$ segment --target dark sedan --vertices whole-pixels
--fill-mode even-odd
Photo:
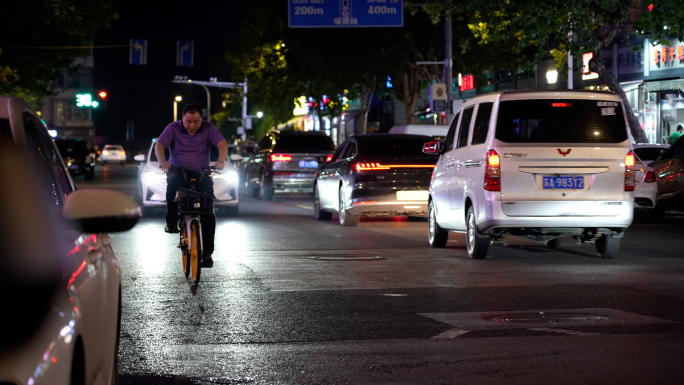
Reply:
[[[369,134],[349,137],[336,151],[330,161],[322,165],[315,174],[314,189],[314,208],[316,220],[329,220],[334,212],[339,214],[340,224],[344,226],[357,226],[360,216],[389,216],[404,215],[414,218],[427,217],[428,189],[437,156],[423,153],[423,144],[434,140],[429,136],[401,134]]]

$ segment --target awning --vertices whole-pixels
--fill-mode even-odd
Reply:
[[[671,91],[684,90],[684,79],[673,79],[675,80],[658,81],[652,82],[648,82],[644,83],[643,87],[644,91],[649,92],[667,91]]]

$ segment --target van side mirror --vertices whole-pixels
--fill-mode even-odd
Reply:
[[[442,146],[440,142],[436,141],[432,141],[434,142],[429,142],[425,143],[423,149],[423,153],[430,154],[435,154],[433,155],[439,154]]]

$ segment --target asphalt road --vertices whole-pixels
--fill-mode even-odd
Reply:
[[[163,233],[163,211],[142,219],[132,231],[114,235],[114,246],[122,269],[123,311],[121,334],[120,368],[121,384],[580,384],[684,384],[684,215],[671,213],[658,223],[638,221],[629,228],[616,260],[599,260],[592,245],[576,245],[569,237],[557,251],[521,238],[509,237],[509,247],[491,247],[487,260],[468,259],[463,234],[451,233],[446,249],[430,249],[427,240],[427,223],[409,222],[403,217],[362,221],[357,228],[341,228],[334,214],[332,221],[315,221],[309,194],[278,194],[272,203],[241,196],[240,213],[236,218],[218,218],[213,269],[202,270],[202,280],[196,288],[183,276],[176,236]],[[134,165],[99,167],[95,182],[76,181],[80,187],[102,186],[123,190],[137,198]]]

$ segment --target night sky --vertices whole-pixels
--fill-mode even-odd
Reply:
[[[150,5],[145,1],[119,0],[118,12],[121,16],[111,27],[98,33],[94,40],[95,49],[94,84],[97,90],[106,90],[109,94],[106,109],[97,110],[94,114],[97,135],[105,136],[108,143],[125,143],[127,122],[133,122],[136,141],[148,140],[160,134],[164,127],[172,121],[174,96],[179,95],[184,97],[178,108],[191,101],[206,107],[207,97],[203,87],[171,83],[176,75],[186,76],[190,79],[208,81],[210,77],[217,77],[219,81],[242,81],[231,77],[230,69],[225,63],[224,55],[226,50],[238,51],[240,39],[240,30],[246,18],[245,0],[231,0],[209,1],[205,0],[185,1],[171,0]],[[129,65],[129,43],[131,38],[146,39],[148,45],[147,66]],[[176,67],[176,40],[194,40],[194,67]],[[212,113],[218,111],[221,104],[221,93],[227,91],[217,88],[210,88]]]

